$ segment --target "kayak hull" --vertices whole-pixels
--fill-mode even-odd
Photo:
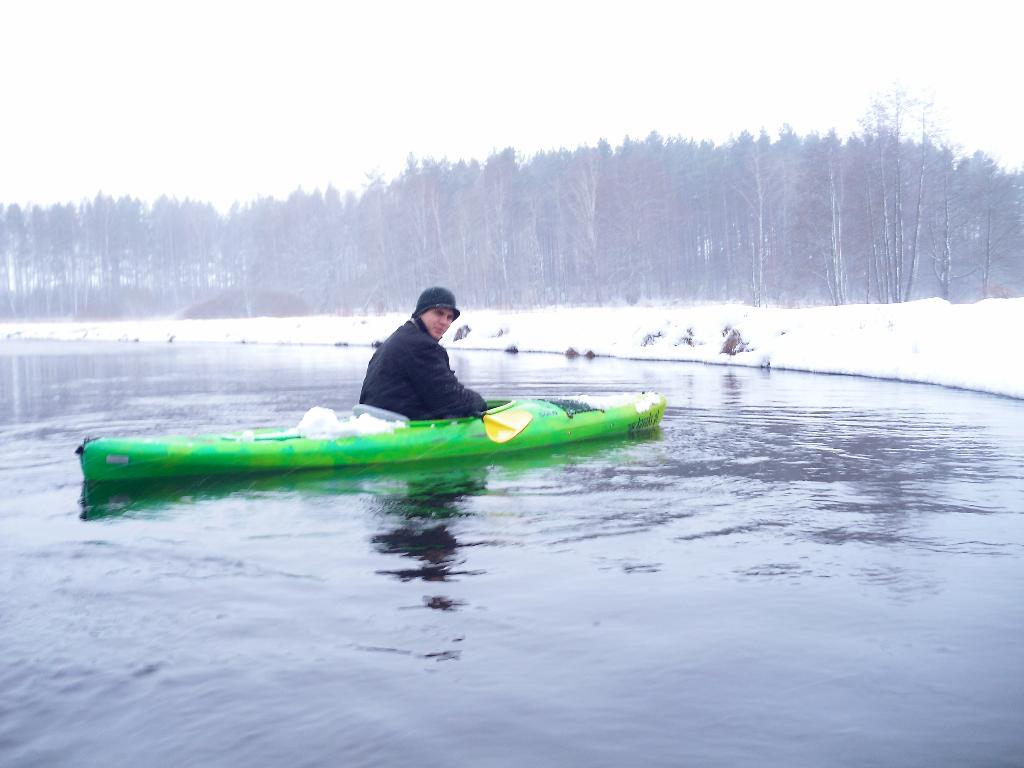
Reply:
[[[78,449],[86,482],[110,482],[208,475],[263,473],[378,465],[487,456],[618,435],[644,434],[658,427],[667,403],[661,394],[643,393],[633,396],[620,396],[599,407],[565,405],[582,401],[526,400],[507,401],[480,417],[412,422],[388,432],[324,439],[312,439],[270,428],[233,434],[89,439]]]

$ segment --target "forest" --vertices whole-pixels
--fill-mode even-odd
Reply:
[[[0,202],[0,318],[96,318],[159,315],[197,316],[405,311],[423,286],[449,285],[464,306],[508,308],[650,302],[679,303],[741,301],[758,307],[893,302],[936,296],[959,302],[1024,294],[1024,169],[1005,169],[981,151],[965,157],[935,136],[921,115],[899,100],[874,104],[856,135],[798,135],[786,127],[778,136],[742,134],[723,144],[657,135],[523,156],[508,147],[478,162],[408,158],[404,171],[393,179],[373,178],[359,191],[297,190],[285,199],[263,198],[236,204],[222,214],[207,202],[162,197],[152,202],[102,195],[75,203],[44,206]]]

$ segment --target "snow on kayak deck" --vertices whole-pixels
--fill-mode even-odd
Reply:
[[[567,399],[578,401],[598,410],[604,410],[633,404],[638,414],[646,413],[661,402],[661,395],[646,392],[617,395],[601,396],[587,396],[581,395]]]
[[[261,438],[278,438],[284,436],[296,436],[311,439],[336,439],[344,437],[390,433],[407,426],[405,421],[382,419],[367,413],[352,415],[340,420],[334,409],[315,405],[306,412],[296,427],[270,436],[261,434]],[[661,402],[661,396],[653,393],[630,393],[610,396],[577,396],[569,399],[578,401],[599,410],[634,404],[637,413],[646,413]],[[245,441],[259,439],[252,430],[242,433],[241,439]]]
[[[353,415],[344,420],[339,420],[334,410],[325,407],[315,406],[306,412],[295,431],[301,437],[312,439],[335,439],[343,437],[389,433],[406,426],[405,422],[384,420],[365,413],[357,416]]]

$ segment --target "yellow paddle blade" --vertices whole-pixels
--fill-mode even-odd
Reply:
[[[495,414],[484,414],[483,419],[486,433],[493,442],[500,443],[505,443],[517,436],[532,421],[533,415],[526,411],[513,411],[500,412]]]

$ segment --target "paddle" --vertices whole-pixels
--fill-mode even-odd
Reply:
[[[486,434],[493,442],[500,443],[508,442],[522,432],[532,420],[533,415],[526,411],[509,410],[496,413],[484,413],[483,418]]]

